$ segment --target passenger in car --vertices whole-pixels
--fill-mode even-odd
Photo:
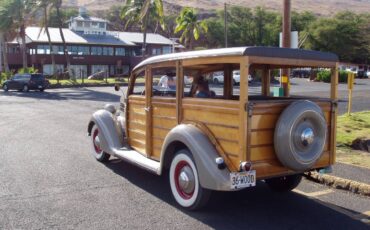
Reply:
[[[209,88],[208,81],[202,77],[198,79],[196,89],[195,97],[200,98],[211,98],[215,97],[215,93],[214,91],[210,91]]]
[[[175,90],[176,88],[176,74],[172,72],[168,72],[168,73],[160,78],[159,84],[157,85],[165,88],[169,88]]]

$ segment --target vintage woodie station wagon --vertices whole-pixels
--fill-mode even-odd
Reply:
[[[241,47],[187,52],[158,56],[146,59],[135,67],[130,76],[127,94],[122,96],[118,110],[111,104],[93,114],[88,127],[88,134],[91,138],[92,151],[97,161],[107,161],[110,156],[118,157],[159,175],[168,174],[171,191],[177,203],[185,209],[198,209],[207,203],[212,190],[225,191],[234,191],[257,185],[255,181],[263,181],[272,189],[278,191],[290,191],[299,184],[303,172],[328,168],[335,162],[336,138],[337,88],[338,80],[337,73],[338,58],[335,54],[295,49],[266,47]],[[299,68],[301,67],[324,68],[330,69],[332,74],[327,98],[301,96],[273,97],[270,91],[272,73],[281,68]],[[260,91],[250,92],[248,82],[249,73],[254,77],[259,75],[261,80]],[[208,84],[215,72],[224,74],[224,84]],[[240,85],[233,84],[232,73],[236,70],[240,70]],[[193,80],[190,84],[185,84],[184,78]]]

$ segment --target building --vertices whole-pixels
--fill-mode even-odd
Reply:
[[[84,9],[80,9],[79,16],[72,18],[68,21],[69,28],[63,28],[63,32],[65,39],[71,65],[70,71],[70,75],[78,78],[82,77],[86,77],[98,72],[105,72],[111,76],[125,74],[142,60],[142,52],[143,34],[141,33],[110,31],[107,30],[108,21],[102,19],[88,16]],[[28,66],[33,66],[41,72],[48,74],[52,74],[52,65],[50,52],[54,53],[56,64],[56,72],[61,74],[66,68],[66,59],[64,55],[62,39],[58,28],[49,28],[52,45],[52,50],[50,50],[47,36],[43,28],[37,27],[28,27],[26,30],[26,42],[28,62]],[[173,41],[158,34],[147,33],[147,52],[150,56],[162,54],[171,53],[175,44]],[[19,44],[21,39],[15,39],[12,43],[8,44],[8,58],[10,69],[17,69],[22,67],[22,57]]]

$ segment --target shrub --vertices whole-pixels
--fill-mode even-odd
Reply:
[[[331,71],[327,70],[322,70],[317,73],[317,80],[320,81],[330,83],[331,81]],[[348,75],[347,77],[348,73],[349,72],[341,70],[338,74],[338,79],[339,83],[346,83],[347,81]]]
[[[348,72],[343,70],[339,71],[339,82],[342,83],[347,83],[348,76]]]
[[[34,73],[38,73],[38,70],[33,67],[25,67],[27,68],[22,68],[18,70],[19,75],[20,74],[27,73],[32,73],[30,74]]]
[[[13,74],[13,73],[9,71],[7,72],[2,72],[0,75],[0,84],[4,81],[10,79],[10,78]]]
[[[318,72],[317,75],[317,80],[320,81],[327,82],[327,83],[331,81],[330,78],[331,80],[331,72],[328,70],[322,70]]]

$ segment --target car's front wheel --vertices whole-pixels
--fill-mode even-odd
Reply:
[[[171,163],[170,169],[169,176],[170,185],[173,196],[178,204],[182,207],[189,210],[194,210],[202,208],[208,201],[211,195],[211,191],[202,187],[199,181],[198,171],[195,164],[192,156],[190,152],[186,149],[182,149],[177,152]]]
[[[292,190],[298,186],[301,181],[302,177],[302,175],[300,174],[294,174],[296,175],[292,175],[275,178],[267,179],[265,181],[270,188],[271,189],[274,191],[281,192],[288,192]]]
[[[45,88],[41,88],[40,90],[39,88],[40,92],[42,92],[46,89]]]
[[[8,91],[9,90],[7,84],[4,84],[3,86],[3,90],[6,91]]]
[[[109,160],[110,156],[109,154],[104,152],[101,148],[100,135],[101,135],[99,130],[97,126],[95,124],[92,129],[91,134],[92,151],[93,155],[96,159],[97,160],[101,162],[105,162]]]

